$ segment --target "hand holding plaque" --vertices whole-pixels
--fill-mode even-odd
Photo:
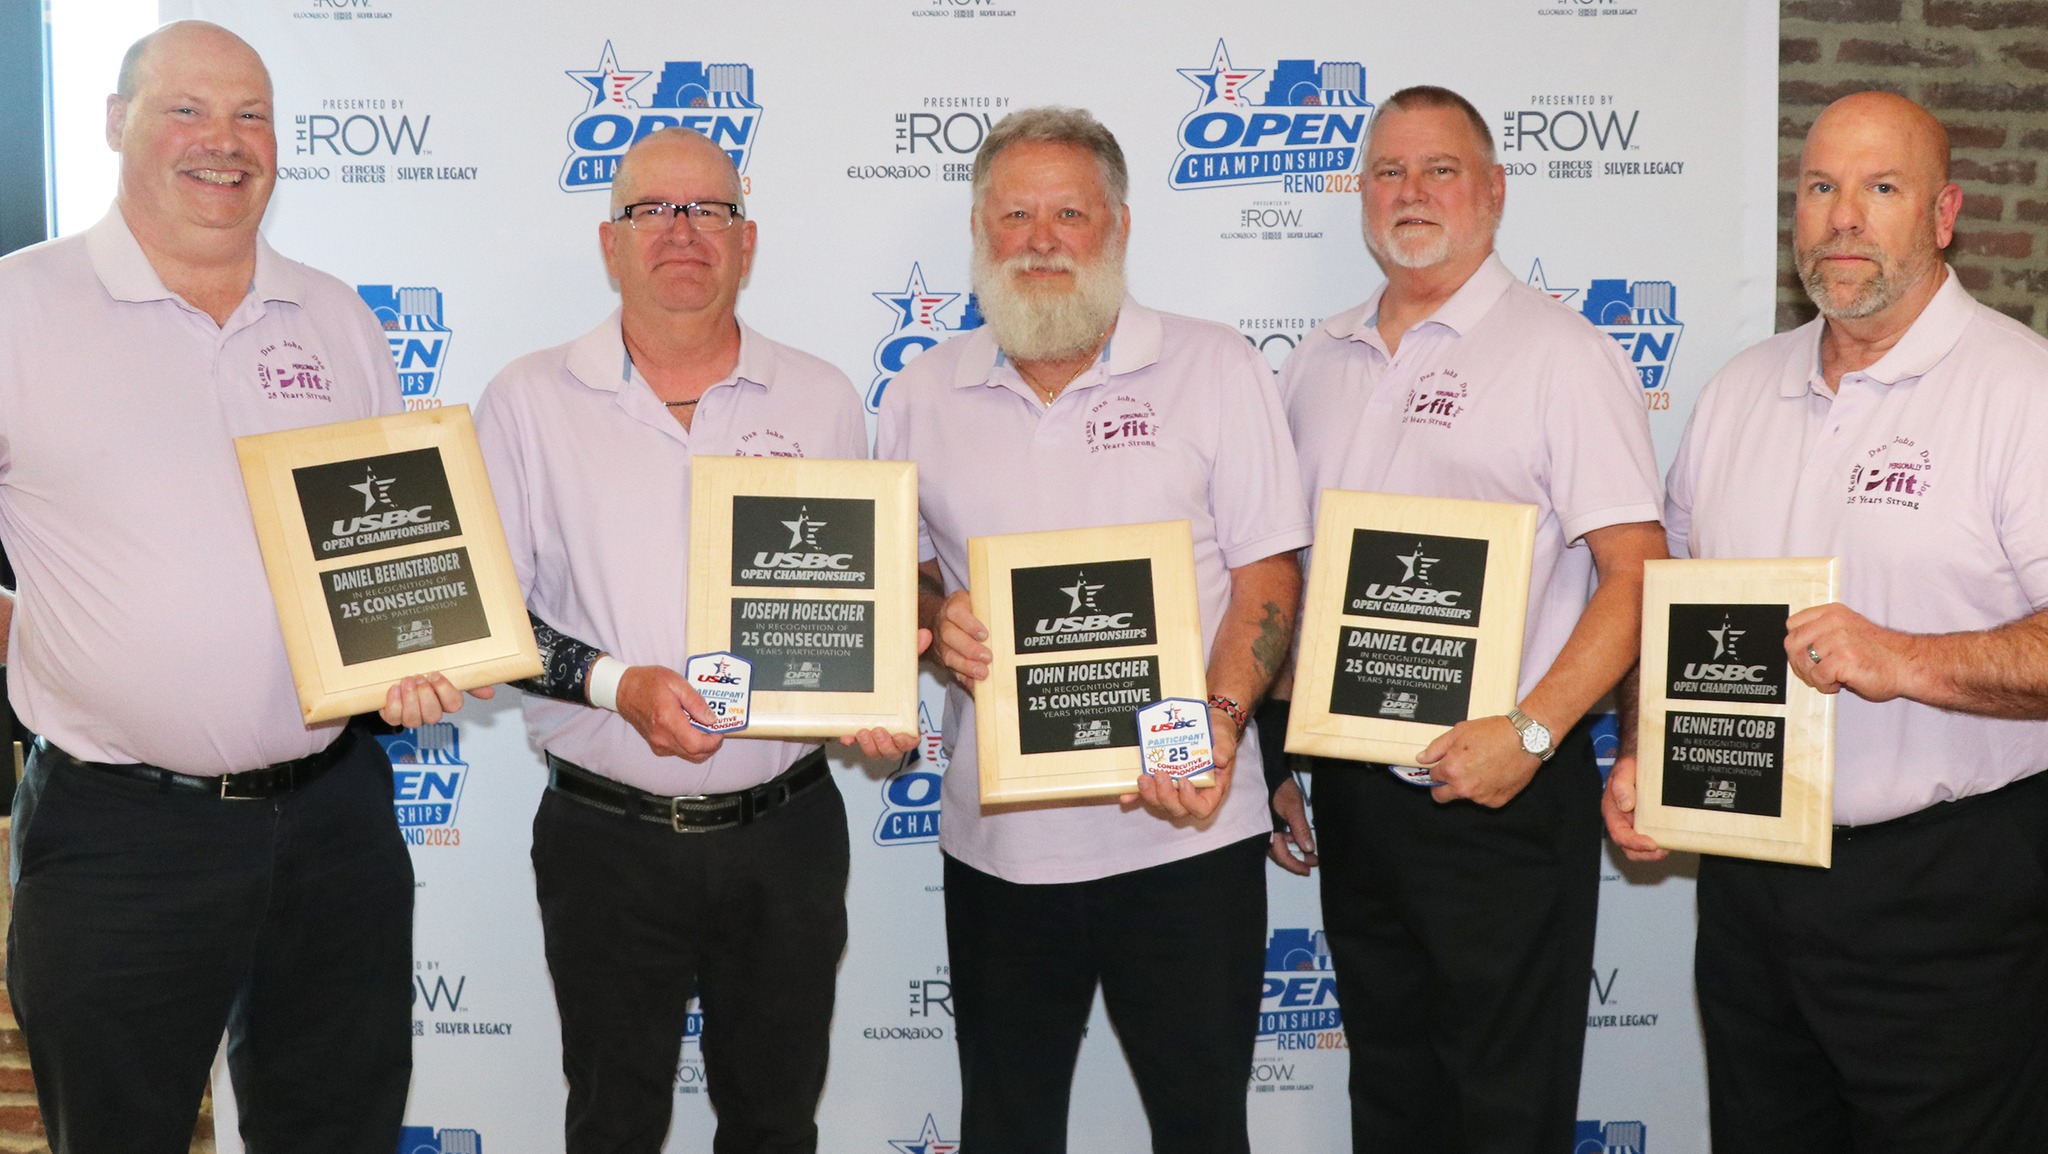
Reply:
[[[456,406],[239,438],[236,447],[304,718],[319,721],[379,708],[390,685],[408,676],[442,671],[457,689],[472,689],[538,673],[541,665],[466,406]]]
[[[1526,505],[1329,490],[1323,491],[1306,595],[1285,750],[1412,768],[1424,748],[1454,725],[1471,718],[1504,714],[1515,705],[1532,559],[1536,509]],[[1435,784],[1424,771],[1409,776],[1418,785]]]

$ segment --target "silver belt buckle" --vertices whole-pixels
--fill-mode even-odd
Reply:
[[[234,792],[233,774],[221,775],[219,797],[223,800],[264,800],[266,795],[258,793],[240,793]]]
[[[680,833],[694,832],[683,824],[682,802],[699,802],[707,800],[708,795],[684,795],[671,798],[671,824],[673,832]]]

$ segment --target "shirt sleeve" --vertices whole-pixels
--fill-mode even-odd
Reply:
[[[1219,439],[1210,481],[1210,503],[1215,519],[1218,544],[1227,566],[1235,568],[1310,544],[1311,533],[1300,468],[1274,379],[1262,353],[1240,340],[1220,359]]]
[[[2027,396],[2014,418],[2000,431],[2005,439],[2006,475],[2000,479],[1996,511],[1999,545],[2014,568],[2022,593],[2036,612],[2048,609],[2048,502],[2041,496],[2048,491],[2048,454],[2041,450],[2048,442],[2048,372],[2041,372],[2025,384]]]
[[[1550,497],[1566,542],[1575,544],[1591,531],[1618,524],[1659,521],[1663,507],[1643,392],[1617,344],[1603,335],[1589,332],[1586,343],[1578,344],[1553,367],[1554,377],[1545,399],[1544,432],[1547,439]]]

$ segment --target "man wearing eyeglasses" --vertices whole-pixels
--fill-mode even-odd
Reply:
[[[543,628],[549,669],[523,700],[531,740],[546,751],[552,779],[535,819],[532,856],[569,1087],[567,1151],[659,1151],[668,1127],[689,996],[701,992],[708,1091],[718,1117],[718,1149],[815,1151],[815,1108],[824,1080],[836,968],[846,937],[847,818],[819,746],[763,739],[727,743],[690,725],[713,717],[678,672],[693,651],[685,635],[691,460],[696,454],[864,458],[865,426],[856,392],[838,369],[754,332],[733,311],[756,244],[732,160],[699,133],[669,128],[636,143],[613,176],[611,210],[598,239],[622,306],[580,339],[516,360],[492,381],[480,402],[477,428],[528,607],[589,647]]]

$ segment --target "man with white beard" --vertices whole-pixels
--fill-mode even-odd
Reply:
[[[1155,1152],[1247,1152],[1246,1093],[1258,1017],[1265,925],[1263,854],[1269,830],[1264,790],[1231,787],[1235,762],[1259,763],[1258,734],[1244,725],[1287,654],[1300,582],[1295,553],[1311,536],[1296,464],[1268,368],[1233,329],[1149,310],[1124,295],[1127,168],[1113,136],[1084,111],[1044,107],[1016,112],[996,126],[976,156],[973,186],[974,284],[987,325],[924,353],[894,381],[882,404],[875,456],[919,464],[924,593],[920,623],[936,631],[942,661],[953,673],[944,728],[953,756],[944,784],[941,831],[952,986],[962,1078],[962,1145],[979,1153],[1065,1150],[1067,1104],[1079,1047],[1098,981],[1151,1123]],[[1192,524],[1218,774],[1212,789],[1142,777],[1122,803],[981,807],[971,685],[989,674],[988,632],[969,612],[967,542],[973,536],[1174,520]]]
[[[1484,119],[1456,92],[1419,86],[1388,97],[1373,120],[1362,171],[1365,240],[1387,281],[1361,305],[1333,316],[1291,353],[1279,380],[1309,493],[1341,489],[1535,504],[1538,518],[1516,709],[1459,723],[1423,751],[1417,769],[1313,758],[1324,920],[1350,1043],[1354,1150],[1535,1151],[1568,1150],[1573,1134],[1597,906],[1600,785],[1585,715],[1636,660],[1643,560],[1664,555],[1657,476],[1641,391],[1617,345],[1572,311],[1515,279],[1492,251],[1506,190]],[[1290,782],[1275,797],[1301,830],[1299,794]]]

